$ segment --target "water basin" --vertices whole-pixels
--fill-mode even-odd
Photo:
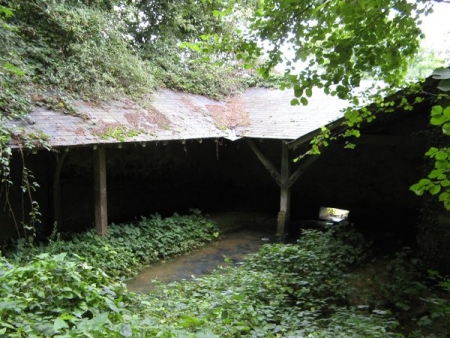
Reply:
[[[246,255],[257,252],[262,245],[269,242],[274,238],[270,233],[248,229],[240,229],[223,234],[222,239],[200,248],[190,253],[176,257],[170,260],[162,261],[152,265],[144,269],[134,278],[126,283],[129,291],[145,293],[153,289],[155,284],[152,281],[156,279],[161,282],[168,283],[175,281],[188,280],[194,277],[200,277],[211,272],[219,266],[225,266],[238,263],[242,261]]]

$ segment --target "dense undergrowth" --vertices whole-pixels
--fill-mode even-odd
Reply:
[[[120,277],[124,278],[133,276],[143,266],[155,261],[190,251],[200,246],[210,242],[219,235],[215,224],[195,209],[190,215],[181,215],[175,214],[171,217],[163,218],[157,214],[147,218],[142,216],[139,222],[132,224],[111,224],[105,237],[98,236],[94,229],[72,236],[67,240],[61,239],[61,234],[55,232],[49,239],[48,243],[39,245],[31,244],[24,240],[20,240],[13,250],[5,253],[8,259],[22,265],[32,261],[37,255],[44,254],[56,255],[67,252],[82,257],[88,265],[102,270],[112,277],[116,278]]]
[[[5,0],[0,5],[0,103],[1,121],[24,116],[35,106],[47,104],[49,100],[56,100],[52,109],[68,107],[73,97],[89,100],[100,100],[126,96],[139,101],[148,99],[148,94],[160,87],[165,87],[217,98],[222,98],[242,91],[249,86],[262,85],[273,85],[277,81],[265,81],[254,72],[247,71],[237,62],[226,63],[232,56],[220,58],[215,62],[204,59],[202,55],[180,46],[180,42],[196,39],[206,27],[192,27],[191,35],[176,34],[173,26],[177,24],[183,26],[182,19],[170,11],[183,9],[183,4],[166,8],[167,4],[161,6],[159,15],[150,8],[148,14],[157,15],[153,28],[135,21],[144,14],[137,7],[142,4],[111,4],[107,6],[93,1]],[[213,9],[204,8],[200,16],[217,23],[210,23],[217,29],[230,24],[221,23],[219,18],[213,16]],[[144,27],[149,30],[153,40],[141,36]],[[197,13],[184,13],[188,16]],[[196,24],[202,21],[197,19]]]
[[[0,334],[10,337],[401,337],[446,337],[449,333],[448,321],[450,310],[448,299],[449,285],[435,273],[425,279],[420,269],[420,262],[411,258],[409,252],[403,252],[392,259],[372,260],[368,247],[363,245],[362,238],[351,229],[338,226],[325,231],[305,230],[296,244],[268,244],[238,267],[221,268],[207,277],[164,285],[155,281],[156,289],[147,295],[127,292],[119,278],[131,273],[141,263],[178,253],[210,240],[217,234],[214,224],[197,212],[189,216],[175,216],[164,220],[159,217],[144,219],[138,225],[114,226],[107,238],[101,239],[90,233],[76,236],[73,241],[52,240],[49,245],[29,248],[22,246],[5,258],[0,258]],[[135,258],[125,261],[133,252]]]

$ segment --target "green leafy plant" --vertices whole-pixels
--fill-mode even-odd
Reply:
[[[427,176],[411,186],[410,189],[419,196],[423,195],[426,191],[433,195],[437,195],[440,202],[442,202],[446,210],[450,210],[450,147],[431,147],[425,154],[433,163],[433,167]],[[442,127],[442,133],[444,137],[450,135],[450,106],[442,105],[434,105],[431,110],[430,125]],[[438,96],[438,99],[445,103],[448,98],[446,92],[450,91],[450,69],[446,68],[438,68],[433,73],[433,77],[439,80],[438,89],[445,93]]]
[[[106,237],[99,237],[94,230],[74,235],[68,240],[62,240],[60,235],[54,233],[47,245],[30,244],[26,241],[20,241],[13,251],[7,253],[7,257],[13,257],[16,262],[26,262],[41,253],[59,254],[65,252],[71,252],[83,256],[88,264],[105,271],[112,277],[119,278],[131,277],[143,266],[162,258],[171,257],[175,255],[190,251],[197,247],[208,243],[217,237],[217,229],[214,223],[204,216],[197,210],[193,210],[191,215],[181,215],[175,214],[171,217],[163,218],[159,215],[155,215],[148,218],[144,217],[138,222],[134,224],[113,224],[109,226],[108,233]]]
[[[101,137],[101,138],[106,140],[110,138],[112,138],[123,142],[126,138],[131,137],[137,136],[140,132],[136,130],[131,129],[129,130],[123,126],[119,125],[115,126],[107,125],[103,130],[95,132]]]
[[[9,337],[52,336],[65,336],[106,335],[120,338],[126,326],[124,316],[131,301],[125,291],[124,285],[111,281],[105,273],[88,265],[81,257],[64,253],[53,255],[45,253],[33,257],[26,265],[13,265],[0,256],[1,305],[0,310],[0,333]]]
[[[433,294],[432,285],[422,282],[417,264],[411,265],[410,253],[399,254],[386,272],[392,280],[381,288],[384,299],[377,304],[354,300],[355,291],[349,287],[349,278],[357,266],[366,261],[363,254],[367,250],[359,234],[346,224],[333,226],[324,231],[304,230],[298,242],[291,244],[268,244],[237,267],[220,268],[210,275],[190,281],[181,281],[166,285],[153,281],[157,289],[147,294],[135,294],[126,291],[113,275],[127,272],[120,261],[127,251],[145,261],[145,257],[162,258],[168,254],[181,252],[181,241],[193,246],[189,238],[203,239],[215,226],[196,211],[188,217],[179,216],[163,219],[159,216],[144,219],[135,225],[111,227],[110,238],[100,238],[92,232],[63,242],[55,232],[48,246],[32,247],[19,247],[10,259],[0,258],[0,333],[12,337],[46,336],[177,337],[284,337],[293,336],[316,337],[395,337],[446,336],[448,332],[446,322],[449,311],[448,300],[442,292],[448,292],[448,282],[434,273],[434,285],[441,285],[441,291]],[[403,304],[413,305],[418,302],[429,305],[430,314],[418,318],[413,331],[405,321]],[[388,302],[394,302],[391,313]],[[109,261],[119,261],[117,266]]]
[[[344,242],[335,236],[339,229],[323,232],[312,230],[305,231],[299,241],[294,244],[267,244],[258,253],[253,255],[239,268],[222,268],[212,275],[197,279],[192,282],[179,282],[166,286],[162,285],[148,296],[151,303],[164,304],[151,309],[149,316],[159,318],[172,330],[178,334],[200,335],[205,332],[214,337],[275,337],[296,336],[319,337],[347,337],[358,336],[385,337],[396,336],[390,331],[396,327],[396,322],[387,311],[374,311],[362,310],[348,304],[346,290],[346,271],[361,255],[361,250]]]
[[[48,136],[42,133],[17,133],[12,126],[11,121],[15,119],[27,121],[27,115],[32,106],[32,101],[29,93],[28,86],[30,80],[29,68],[24,60],[24,53],[25,45],[18,33],[17,26],[8,22],[14,19],[14,8],[0,5],[0,38],[2,42],[0,49],[0,176],[0,196],[4,198],[5,206],[13,219],[18,237],[23,237],[33,236],[35,232],[35,226],[40,220],[40,208],[34,197],[34,192],[39,185],[36,181],[31,170],[27,168],[21,147],[35,149],[39,147],[50,148],[47,142]],[[14,183],[11,177],[10,163],[13,152],[11,148],[12,143],[20,144],[19,150],[22,162],[22,177],[20,188],[24,195],[22,199],[22,213],[21,217],[15,214],[10,202],[9,192]],[[29,209],[28,215],[23,214],[25,209]]]

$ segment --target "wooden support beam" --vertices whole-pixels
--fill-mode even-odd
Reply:
[[[291,193],[290,188],[286,187],[281,187],[280,192],[280,211],[278,212],[277,223],[277,234],[284,235],[289,232],[290,216]]]
[[[57,227],[61,227],[62,223],[61,199],[61,193],[60,174],[66,157],[68,153],[68,147],[63,153],[61,157],[57,158],[57,164],[54,172],[53,183],[53,221]]]
[[[289,179],[291,175],[291,168],[289,156],[289,149],[287,144],[282,140],[281,164],[280,197],[280,210],[278,214],[277,225],[277,234],[287,234],[290,221],[290,197],[291,193],[289,183]]]
[[[107,232],[107,198],[106,175],[106,161],[105,148],[102,146],[100,146],[96,149],[94,149],[94,183],[95,205],[95,225],[98,236],[105,236]]]
[[[307,159],[301,160],[301,161],[300,165],[290,177],[289,176],[288,182],[288,186],[291,187],[306,170],[311,165],[319,158],[319,155],[308,155]]]
[[[291,163],[292,159],[289,158],[289,144],[282,140],[281,159],[281,168],[279,172],[274,164],[265,156],[252,140],[247,139],[248,144],[254,153],[276,181],[280,188],[280,209],[277,220],[277,233],[283,235],[289,232],[291,195],[291,187],[297,180],[300,176],[311,164],[317,160],[318,156],[311,155],[302,162],[300,167],[291,175]]]
[[[252,140],[248,139],[247,138],[247,142],[252,150],[261,162],[266,168],[279,186],[281,187],[281,175],[278,171],[275,166],[261,151]]]

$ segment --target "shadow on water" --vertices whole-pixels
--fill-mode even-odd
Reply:
[[[153,280],[156,279],[161,282],[168,283],[175,281],[186,280],[192,279],[192,277],[200,277],[211,272],[219,266],[226,266],[231,264],[235,264],[242,261],[246,255],[257,252],[262,245],[271,241],[273,238],[270,233],[246,229],[240,229],[235,231],[226,233],[222,235],[222,239],[184,255],[176,257],[170,260],[160,262],[150,266],[141,271],[136,277],[126,283],[129,291],[146,293],[154,288]]]

